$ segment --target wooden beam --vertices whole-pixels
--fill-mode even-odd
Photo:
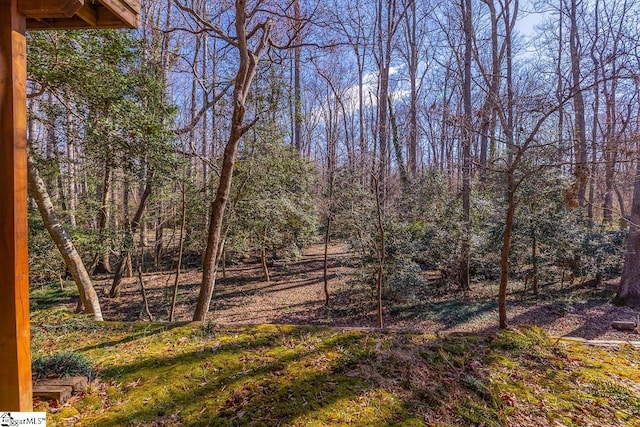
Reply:
[[[27,224],[26,101],[26,19],[18,10],[18,0],[0,0],[0,87],[0,370],[0,411],[32,411],[32,390],[29,317],[27,242],[28,233]]]
[[[42,19],[45,18],[67,18],[71,17],[78,12],[85,2],[85,0],[18,0],[18,8],[21,13],[30,18]]]
[[[37,11],[27,16],[27,30],[36,30],[73,29],[90,28],[137,28],[140,24],[140,4],[139,0],[97,0],[93,1],[87,0],[83,0],[83,5],[73,15],[67,16],[37,16]],[[17,0],[20,2],[35,2],[38,0]]]
[[[98,0],[105,8],[98,8],[98,26],[110,27],[112,22],[120,22],[120,27],[137,28],[140,26],[140,2],[131,0]]]
[[[31,31],[48,30],[65,30],[95,28],[95,26],[91,26],[83,19],[77,16],[71,18],[49,19],[42,19],[38,20],[32,19],[27,19],[27,29]]]
[[[89,26],[94,27],[97,25],[97,15],[96,11],[94,7],[92,7],[91,3],[87,1],[84,6],[75,14],[80,18]]]

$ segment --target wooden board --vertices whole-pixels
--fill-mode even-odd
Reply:
[[[27,210],[26,131],[27,127],[26,108],[26,54],[25,17],[18,13],[17,0],[0,0],[0,87],[0,316],[0,411],[32,411],[32,393],[29,316],[27,244]]]
[[[85,390],[88,385],[88,381],[87,377],[64,377],[62,378],[54,378],[50,379],[48,378],[37,381],[34,385],[34,397],[35,395],[35,386],[64,386],[71,387],[73,392]]]
[[[30,18],[42,19],[43,18],[68,18],[73,16],[84,4],[86,0],[19,0],[19,12]]]
[[[635,321],[629,321],[619,320],[617,321],[613,321],[611,325],[614,329],[624,331],[634,331],[637,325]]]
[[[34,397],[46,400],[57,400],[61,404],[67,401],[71,396],[73,390],[71,386],[59,385],[42,385],[38,384],[33,386],[33,397]]]
[[[137,28],[140,24],[140,0],[52,0],[18,0],[22,11],[27,17],[27,29],[32,30],[65,29],[100,28]]]

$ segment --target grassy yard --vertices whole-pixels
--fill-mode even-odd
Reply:
[[[96,323],[69,313],[65,308],[46,307],[34,310],[32,320],[34,358],[68,351],[83,355],[91,361],[94,378],[89,389],[61,407],[38,401],[37,410],[49,410],[49,425],[120,426],[155,426],[186,425],[217,426],[432,425],[436,426],[633,425],[640,425],[640,350],[631,347],[595,348],[574,343],[553,341],[534,326],[483,336],[451,336],[443,339],[422,334],[275,325],[221,327],[213,324]]]

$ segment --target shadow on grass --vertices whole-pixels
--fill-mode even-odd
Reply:
[[[30,292],[30,311],[43,310],[72,303],[76,303],[78,299],[78,290],[72,285],[63,289],[59,287],[55,287],[51,286],[40,289],[36,289]]]
[[[360,378],[345,375],[346,370],[365,361],[372,354],[361,349],[363,335],[346,333],[326,332],[323,340],[314,344],[305,342],[309,329],[296,327],[284,332],[279,329],[268,334],[242,335],[239,339],[224,343],[211,351],[208,346],[203,350],[190,351],[183,354],[149,358],[132,363],[110,367],[100,373],[103,379],[128,383],[138,381],[141,386],[128,388],[123,394],[121,404],[114,404],[108,413],[92,421],[95,425],[110,426],[149,424],[163,418],[194,426],[275,425],[313,414],[324,413],[321,417],[334,417],[336,423],[346,423],[358,414],[348,414],[360,408],[356,405],[346,403],[360,396],[372,387]],[[375,416],[375,421],[379,426],[402,416],[402,404],[391,406]],[[343,351],[338,357],[328,358],[327,352]]]
[[[131,324],[116,322],[106,322],[97,324],[103,330],[122,330],[126,331],[130,328],[135,327],[135,332],[120,339],[102,342],[97,344],[84,347],[76,350],[82,352],[101,348],[105,348],[128,343],[144,338],[160,334],[173,329],[184,326],[187,322],[163,323]]]
[[[462,324],[481,316],[489,315],[497,311],[497,301],[467,301],[452,300],[440,302],[420,302],[408,305],[398,305],[392,306],[390,313],[401,318],[413,318],[423,320],[431,320],[439,322],[447,327],[451,327]]]

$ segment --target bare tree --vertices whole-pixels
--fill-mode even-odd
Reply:
[[[623,271],[615,298],[615,303],[640,307],[640,207],[640,162],[637,162],[634,184],[633,199],[631,210],[630,230],[626,245]]]
[[[569,4],[567,7],[570,27],[569,42],[571,65],[572,86],[574,110],[574,142],[575,164],[574,173],[576,181],[575,186],[575,197],[580,207],[584,206],[585,201],[586,187],[588,176],[586,131],[585,110],[584,98],[581,87],[582,83],[581,66],[582,54],[578,20],[580,16],[578,8],[582,6],[582,0],[568,0]]]
[[[463,235],[461,245],[461,251],[459,275],[460,275],[460,288],[464,290],[470,289],[469,267],[470,237],[471,229],[470,224],[471,160],[471,148],[473,141],[473,133],[471,83],[472,47],[474,38],[472,20],[472,4],[471,0],[465,0],[460,3],[462,15],[464,37],[465,43],[463,73],[463,107],[464,111],[463,115],[462,158],[462,181]]]
[[[238,54],[238,67],[235,79],[232,103],[233,107],[230,126],[230,131],[224,151],[219,181],[215,197],[212,202],[206,251],[203,260],[203,277],[196,308],[194,314],[194,320],[204,320],[208,312],[215,285],[218,259],[220,254],[224,214],[230,192],[238,145],[241,138],[253,125],[258,117],[246,125],[245,120],[245,106],[252,82],[256,74],[258,62],[269,45],[272,26],[272,20],[267,18],[249,28],[252,18],[256,17],[256,10],[247,8],[246,0],[235,0],[235,35],[231,35],[204,19],[194,10],[176,1],[179,8],[188,13],[203,27],[235,48]]]

